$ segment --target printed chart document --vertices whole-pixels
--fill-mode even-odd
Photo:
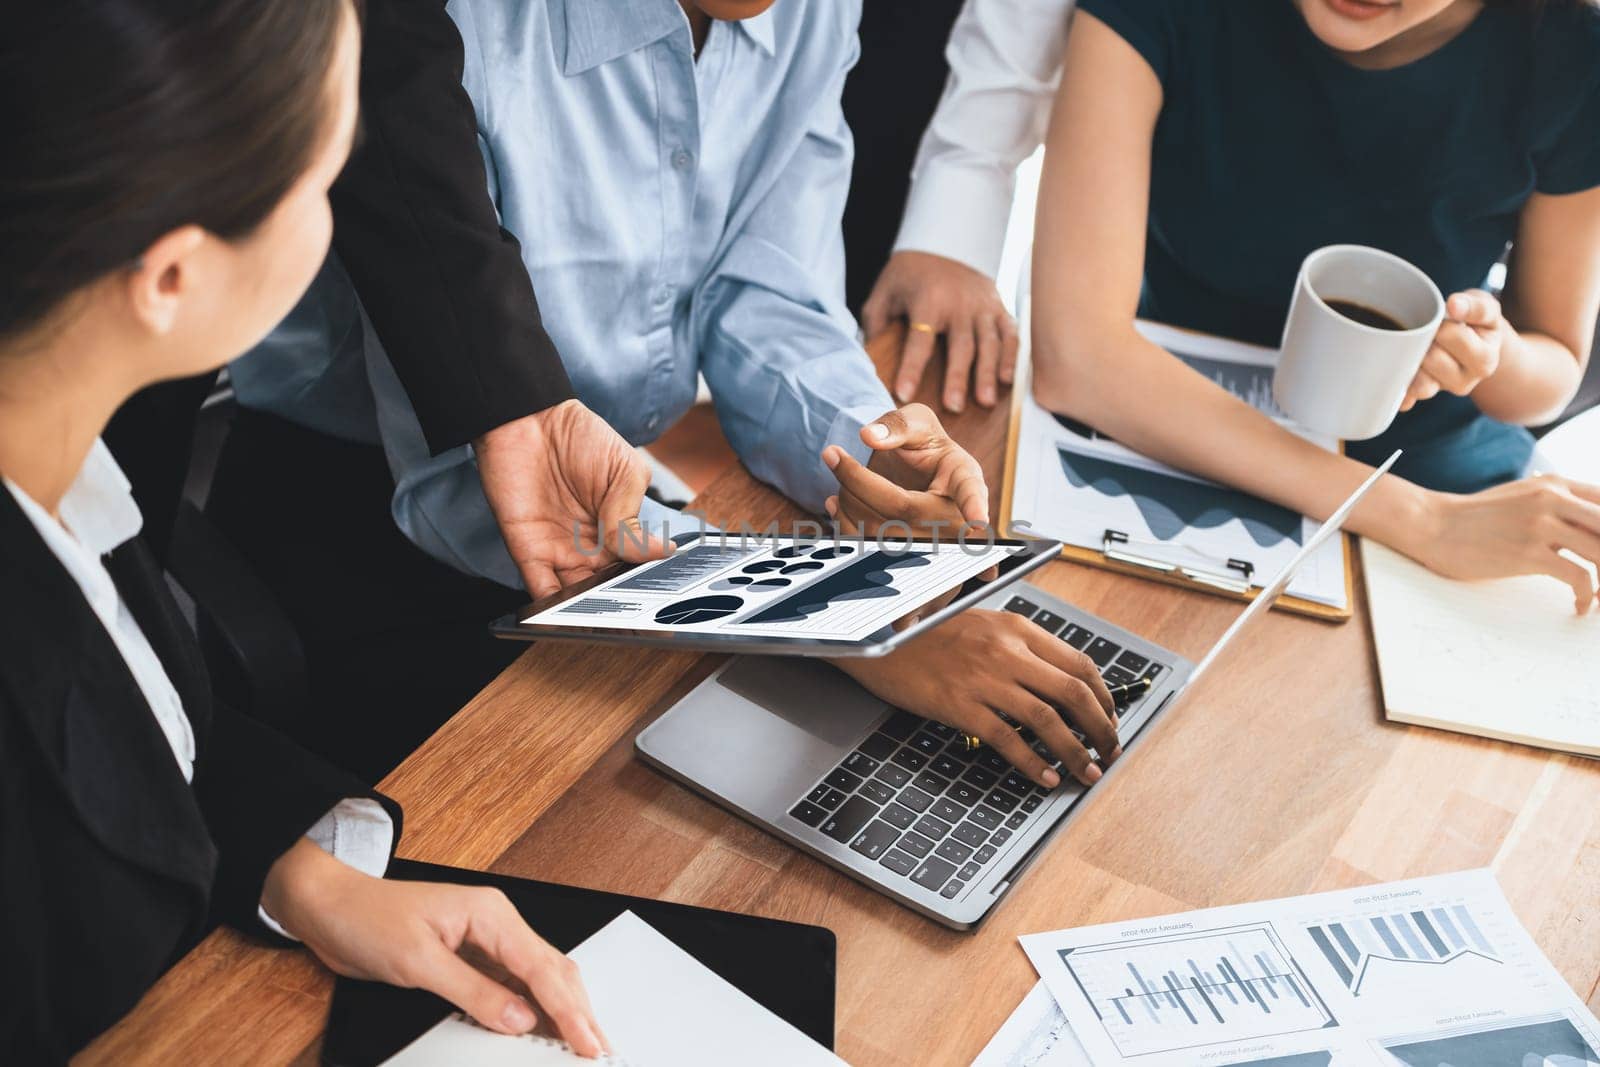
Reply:
[[[1364,573],[1387,718],[1600,758],[1600,610],[1581,617],[1574,614],[1570,587],[1551,578],[1536,575],[1467,583],[1444,578],[1375,542],[1362,540]]]
[[[1089,1062],[1087,1054],[1073,1033],[1065,1017],[1044,982],[1039,981],[975,1060],[970,1067],[1078,1067]]]
[[[1597,1022],[1520,926],[1488,870],[1477,871],[1022,937],[1024,947],[1095,1067],[1138,1064],[1142,1067],[1368,1067],[1598,1067]]]
[[[1054,538],[1083,549],[1102,550],[1108,529],[1128,536],[1127,551],[1211,573],[1231,575],[1228,560],[1250,562],[1256,587],[1279,571],[1315,531],[1318,523],[1287,508],[1183,472],[1139,454],[1083,424],[1052,414],[1036,404],[1025,384],[1020,386],[1020,414],[1010,517],[1031,524],[1027,533]],[[1271,388],[1277,353],[1271,350],[1140,321],[1139,332],[1195,370],[1296,433],[1333,452],[1338,448],[1336,439],[1311,433],[1288,420],[1272,401]],[[1334,538],[1304,566],[1288,589],[1289,595],[1342,609],[1348,606],[1342,539]]]
[[[660,561],[639,566],[579,596],[530,616],[522,621],[617,629],[708,632],[736,635],[856,640],[869,636],[1005,559],[1014,549],[975,541],[964,545],[954,539],[934,545],[870,540],[771,541],[710,534]]]
[[[584,1060],[558,1043],[543,1039],[500,1036],[453,1015],[389,1061],[385,1067],[456,1067],[465,1063],[493,1067],[563,1067],[570,1064],[609,1067],[745,1067],[757,1063],[783,1064],[787,1067],[842,1067],[843,1061],[726,982],[631,912],[625,912],[569,953],[578,965],[596,1017],[613,1048],[614,1056],[608,1061]]]

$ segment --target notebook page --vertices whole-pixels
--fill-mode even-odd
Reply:
[[[1600,609],[1583,618],[1574,615],[1570,588],[1552,579],[1539,576],[1462,583],[1439,576],[1380,544],[1363,538],[1362,547],[1368,599],[1389,718],[1600,757]]]

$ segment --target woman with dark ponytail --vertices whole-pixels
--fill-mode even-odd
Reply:
[[[0,566],[0,1062],[61,1062],[116,1020],[219,919],[282,941],[301,940],[336,972],[434,990],[497,1031],[525,1032],[536,1024],[530,1003],[464,962],[457,951],[469,942],[517,976],[578,1051],[593,1056],[605,1046],[571,962],[537,937],[497,891],[382,880],[401,817],[393,803],[213,700],[192,636],[137,535],[142,518],[99,435],[120,404],[143,386],[216,368],[255,343],[293,306],[325,258],[331,227],[327,195],[355,136],[359,34],[350,0],[54,0],[9,11],[0,43]]]

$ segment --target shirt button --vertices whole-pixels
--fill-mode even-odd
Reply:
[[[668,286],[662,286],[657,291],[655,295],[655,299],[658,306],[664,306],[672,302],[674,293],[672,287]]]
[[[658,415],[652,415],[647,418],[645,425],[647,430],[653,432],[658,427],[660,420]]]
[[[672,159],[672,163],[675,168],[680,170],[684,170],[688,169],[692,162],[692,156],[686,149],[680,148],[674,152]]]

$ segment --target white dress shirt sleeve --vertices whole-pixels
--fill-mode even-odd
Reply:
[[[1016,169],[1042,142],[1059,76],[1073,0],[967,0],[955,24],[946,53],[951,70],[941,101],[921,142],[912,174],[912,185],[895,250],[924,251],[957,260],[993,278],[997,271],[1014,194]]]
[[[338,860],[372,877],[381,877],[386,870],[392,850],[394,827],[389,815],[377,801],[369,798],[351,798],[342,801],[312,826],[305,836]],[[270,930],[286,938],[297,940],[268,914],[264,906],[258,906],[259,917]]]

